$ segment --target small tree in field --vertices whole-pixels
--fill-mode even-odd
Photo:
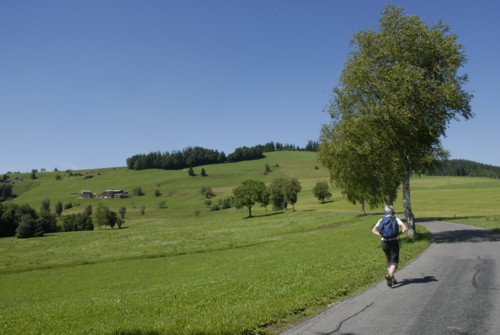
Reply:
[[[145,195],[145,194],[142,189],[141,187],[135,187],[133,190],[133,195],[136,196],[141,196]]]
[[[121,206],[119,210],[120,218],[123,220],[125,218],[126,210],[127,209],[123,206],[122,207]]]
[[[313,189],[313,193],[315,197],[323,203],[325,202],[325,199],[329,199],[332,195],[329,191],[329,187],[327,182],[317,182],[314,188]]]
[[[63,206],[61,201],[58,201],[55,206],[55,213],[58,217],[61,216],[63,210]]]
[[[109,208],[105,206],[99,205],[96,210],[95,213],[95,218],[96,224],[100,227],[105,226],[108,224]]]
[[[268,191],[266,185],[262,182],[249,179],[245,181],[239,186],[233,190],[233,200],[236,208],[248,207],[248,217],[252,217],[251,209],[256,203],[260,203],[265,204],[265,199],[269,199],[267,195]]]

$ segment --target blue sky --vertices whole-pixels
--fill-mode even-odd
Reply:
[[[3,153],[0,159],[0,173],[11,171],[85,169],[126,166],[126,158],[139,153],[180,150],[190,146],[198,146],[230,153],[237,147],[261,144],[271,141],[305,146],[309,140],[318,140],[322,124],[331,121],[325,111],[348,55],[353,34],[365,29],[376,29],[386,1],[370,0],[161,0],[100,0],[70,1],[0,0],[0,141]],[[465,1],[461,0],[414,0],[410,1],[391,1],[430,24],[442,19],[465,47],[468,62],[462,70],[470,76],[466,89],[474,94],[472,105],[475,118],[451,122],[443,144],[454,157],[500,166],[500,115],[498,108],[500,68],[498,64],[500,45],[500,1],[488,0]]]

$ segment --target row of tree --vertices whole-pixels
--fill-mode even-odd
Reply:
[[[135,170],[151,169],[153,168],[171,170],[188,168],[203,165],[254,160],[264,158],[264,152],[283,151],[317,151],[319,146],[318,142],[313,141],[309,141],[304,149],[294,145],[270,142],[263,145],[259,145],[252,147],[242,147],[236,148],[234,152],[226,156],[225,152],[220,152],[216,150],[208,149],[201,147],[188,147],[181,151],[165,152],[152,152],[148,154],[138,154],[126,159],[128,169]]]
[[[106,226],[113,228],[117,225],[120,229],[124,222],[124,218],[126,211],[125,207],[121,207],[118,214],[105,206],[98,206],[93,216],[92,206],[87,206],[83,212],[61,216],[62,210],[62,205],[59,201],[55,207],[55,213],[50,212],[50,199],[44,199],[38,212],[27,204],[19,205],[10,202],[4,203],[0,203],[0,237],[6,237],[15,236],[19,238],[40,237],[46,233],[75,231],[94,230],[94,221],[99,227]]]
[[[248,210],[248,217],[252,217],[252,208],[256,203],[260,203],[264,207],[266,207],[272,203],[273,209],[282,210],[286,209],[289,203],[293,206],[293,210],[295,210],[295,204],[298,199],[298,194],[302,189],[299,181],[294,178],[289,179],[281,178],[277,178],[272,181],[269,186],[265,186],[264,182],[250,179],[247,180],[233,190],[233,203],[236,208],[241,208],[246,207]]]
[[[246,207],[248,210],[248,217],[252,217],[252,208],[255,204],[259,203],[262,207],[266,207],[271,204],[274,210],[287,210],[288,204],[292,204],[292,210],[295,210],[295,205],[298,199],[298,194],[302,189],[300,182],[294,178],[287,179],[285,178],[275,178],[267,187],[263,182],[251,179],[245,181],[233,190],[233,196],[229,201],[225,201],[226,208],[230,208],[231,204],[238,208]],[[317,182],[313,190],[313,195],[323,203],[332,196],[327,182]]]

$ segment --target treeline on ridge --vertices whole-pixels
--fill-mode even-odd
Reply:
[[[264,158],[264,152],[283,151],[317,151],[319,144],[314,141],[309,141],[307,145],[303,148],[293,145],[270,142],[263,145],[257,145],[253,147],[242,147],[236,148],[234,152],[226,156],[223,151],[208,149],[201,147],[188,147],[181,151],[166,152],[162,153],[158,151],[145,154],[138,154],[126,159],[127,167],[132,170],[155,169],[176,170],[203,165],[254,160]]]
[[[441,160],[436,162],[436,164],[424,172],[426,175],[435,176],[460,176],[477,177],[500,178],[500,167],[495,166],[462,159],[452,159],[450,160]]]

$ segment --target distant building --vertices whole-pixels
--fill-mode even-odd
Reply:
[[[93,198],[95,197],[95,193],[94,193],[90,190],[82,190],[81,193],[81,198],[84,199],[88,199]]]
[[[16,177],[10,182],[13,184],[15,184],[23,182],[23,178],[21,177]]]
[[[126,191],[122,190],[107,190],[99,195],[101,196],[99,197],[104,198],[110,199],[117,198],[128,198],[128,194]]]

